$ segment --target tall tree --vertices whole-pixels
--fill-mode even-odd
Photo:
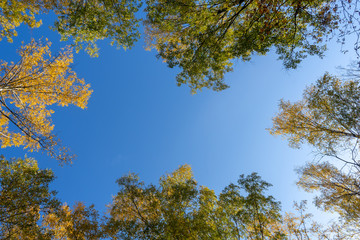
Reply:
[[[5,37],[10,41],[17,35],[16,28],[22,23],[26,24],[30,27],[39,27],[42,22],[36,19],[37,15],[47,13],[50,11],[54,12],[58,18],[54,25],[53,29],[59,32],[63,40],[72,39],[77,51],[84,48],[91,56],[96,56],[98,49],[95,41],[107,38],[111,40],[111,44],[116,44],[117,47],[130,48],[139,37],[138,26],[139,19],[135,18],[135,14],[139,9],[142,3],[138,0],[129,1],[123,0],[0,0],[0,40]]]
[[[52,132],[54,127],[50,117],[54,111],[48,107],[52,105],[67,106],[71,104],[85,109],[89,97],[92,92],[82,79],[77,78],[76,74],[71,70],[70,66],[73,56],[70,48],[63,49],[57,56],[53,57],[50,51],[50,43],[42,44],[44,43],[32,41],[30,44],[24,46],[18,51],[21,58],[19,62],[13,63],[2,62],[0,67],[0,143],[2,148],[12,146],[23,146],[31,151],[41,149],[45,151],[52,157],[56,158],[62,163],[70,162],[73,158],[66,148],[60,146],[59,141]]]
[[[160,179],[160,187],[158,188],[153,185],[145,186],[144,182],[140,182],[138,176],[133,174],[123,177],[117,180],[120,190],[114,198],[113,202],[110,208],[110,217],[108,223],[108,231],[114,239],[193,239],[197,239],[199,228],[196,223],[203,224],[205,227],[206,219],[200,219],[205,221],[203,222],[195,219],[195,210],[199,207],[200,201],[200,191],[193,177],[190,167],[186,165],[181,167],[171,174],[165,176]],[[214,223],[207,226],[214,226]]]
[[[280,101],[280,112],[273,120],[273,128],[269,131],[275,135],[280,135],[288,139],[290,146],[299,147],[305,142],[317,149],[321,157],[327,157],[326,161],[310,163],[298,170],[300,177],[298,185],[307,191],[311,192],[316,191],[320,193],[315,199],[316,206],[326,211],[337,212],[344,223],[340,227],[345,230],[340,235],[349,238],[359,235],[358,231],[360,212],[359,206],[360,196],[359,180],[360,172],[359,150],[360,128],[359,122],[360,118],[359,108],[360,104],[360,88],[356,69],[349,72],[351,78],[345,80],[326,74],[313,85],[304,90],[303,100],[293,103],[286,101]],[[329,161],[336,160],[334,165]]]
[[[72,210],[68,205],[64,204],[61,208],[56,209],[48,214],[43,218],[42,224],[51,234],[51,239],[56,240],[66,239],[73,240],[92,240],[103,239],[103,233],[101,224],[101,220],[98,212],[93,205],[86,207],[83,203],[79,202],[74,205]]]
[[[138,175],[132,174],[122,177],[117,182],[121,189],[114,198],[109,210],[110,215],[105,225],[104,232],[111,239],[203,239],[236,240],[245,239],[262,240],[271,239],[284,240],[313,239],[353,239],[358,233],[358,229],[347,222],[335,222],[324,227],[318,223],[312,220],[312,215],[306,212],[306,201],[295,205],[296,213],[289,213],[281,214],[280,202],[265,193],[271,185],[263,180],[255,172],[247,176],[240,175],[237,184],[230,184],[218,195],[206,187],[197,185],[189,166],[185,165],[175,171],[160,178],[159,186],[150,185],[146,186],[144,182],[140,182]]]
[[[357,239],[358,231],[355,226],[350,226],[353,224],[348,222],[334,221],[324,226],[313,220],[313,215],[306,210],[307,201],[302,201],[294,204],[295,209],[295,213],[285,213],[283,217],[283,223],[279,226],[284,235],[286,240],[313,239],[332,239],[334,240]]]
[[[53,181],[54,177],[52,170],[40,170],[35,160],[27,158],[23,160],[19,159],[6,160],[5,158],[0,156],[0,239],[50,239],[48,234],[43,227],[38,224],[42,216],[57,208],[59,203],[55,198],[55,192],[49,190],[49,184]]]
[[[54,29],[58,31],[61,35],[63,41],[72,38],[77,51],[84,48],[91,56],[97,56],[98,50],[96,43],[97,40],[107,39],[111,40],[111,45],[115,44],[119,48],[121,47],[125,49],[130,48],[138,39],[140,35],[138,29],[140,20],[135,17],[135,14],[139,9],[141,5],[141,0],[67,0],[65,4],[58,5],[54,10],[58,16],[58,20],[55,22]]]
[[[224,74],[232,70],[233,60],[240,59],[248,62],[254,54],[264,55],[274,46],[286,68],[295,68],[299,62],[308,55],[317,55],[322,56],[326,48],[324,42],[340,26],[345,26],[339,35],[342,39],[348,34],[359,31],[352,24],[358,20],[357,11],[357,0],[352,1],[320,0],[307,0],[303,1],[291,0],[243,0],[239,1],[221,0],[191,0],[187,1],[179,0],[174,1],[164,0],[147,0],[147,18],[146,22],[149,47],[157,50],[161,58],[171,67],[178,67],[182,70],[177,76],[178,85],[188,84],[193,92],[204,87],[219,91],[228,87],[223,80]]]
[[[298,147],[303,143],[307,143],[318,149],[322,154],[329,155],[334,155],[345,150],[350,150],[354,155],[358,148],[358,141],[360,138],[360,127],[359,123],[360,117],[360,88],[358,79],[353,79],[344,81],[337,77],[326,74],[317,81],[315,85],[308,87],[304,92],[303,98],[301,101],[294,103],[282,100],[279,106],[280,110],[279,114],[273,118],[273,126],[269,132],[274,135],[280,135],[288,139],[290,146],[294,147]]]
[[[325,211],[335,212],[339,214],[342,221],[347,223],[343,225],[348,228],[347,233],[355,236],[360,234],[359,230],[360,224],[360,189],[359,174],[360,176],[359,168],[349,167],[345,166],[340,169],[329,162],[324,162],[320,163],[309,163],[304,167],[299,169],[300,178],[297,184],[308,192],[312,192],[316,191],[321,193],[315,199],[316,206]]]
[[[55,177],[52,171],[47,169],[39,169],[36,160],[28,158],[7,160],[0,155],[0,238],[11,240],[21,239],[34,240],[67,239],[72,240],[89,239],[87,240],[103,239],[102,222],[97,211],[91,206],[87,207],[81,203],[74,204],[73,210],[65,204],[60,207],[60,201],[55,198],[56,192],[49,189],[49,185],[53,181]]]
[[[270,196],[264,194],[270,185],[254,173],[248,176],[240,176],[237,184],[230,184],[218,197],[213,191],[203,186],[199,187],[193,177],[189,166],[183,166],[172,173],[162,177],[158,188],[152,185],[146,186],[133,174],[118,179],[121,188],[110,207],[110,216],[102,219],[93,205],[87,207],[82,203],[76,203],[72,209],[66,204],[60,206],[60,202],[55,198],[55,192],[49,190],[49,185],[54,178],[53,173],[49,170],[40,170],[35,160],[26,158],[8,161],[1,156],[0,167],[0,238],[13,240],[18,239],[38,240],[63,239],[73,240],[114,239],[228,239],[270,239],[286,240],[299,239],[354,239],[358,234],[358,221],[354,221],[357,217],[350,219],[347,223],[341,224],[336,223],[324,228],[315,222],[311,222],[311,216],[305,212],[304,203],[297,205],[297,215],[291,214],[280,215],[280,203]],[[351,226],[349,222],[357,225]]]
[[[237,185],[232,184],[227,187],[219,197],[211,190],[203,186],[199,187],[194,179],[190,166],[184,165],[172,173],[160,178],[159,188],[153,185],[145,186],[143,182],[139,182],[139,178],[132,174],[121,178],[117,181],[121,188],[110,207],[110,215],[107,226],[107,231],[112,238],[117,239],[240,239],[270,239],[283,236],[277,226],[281,222],[280,203],[275,201],[273,197],[264,195],[264,191],[271,185],[264,181],[255,173],[246,177],[241,175]]]
[[[275,201],[274,197],[265,195],[265,191],[272,185],[262,180],[256,173],[252,173],[251,175],[245,176],[241,174],[237,185],[231,184],[225,188],[220,197],[220,204],[224,209],[226,213],[231,220],[231,228],[234,235],[232,239],[281,239],[285,236],[279,227],[282,218],[280,213],[281,211],[280,202]]]

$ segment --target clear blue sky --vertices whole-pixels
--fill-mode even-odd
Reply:
[[[134,48],[125,52],[110,46],[106,40],[100,43],[100,57],[91,58],[83,52],[75,55],[74,70],[91,85],[94,91],[85,111],[75,107],[57,108],[53,118],[55,132],[78,157],[71,166],[59,167],[56,161],[41,153],[28,153],[20,148],[0,149],[0,153],[7,157],[22,157],[26,154],[37,159],[41,167],[53,169],[57,177],[53,187],[62,201],[72,204],[76,201],[83,201],[88,205],[92,203],[101,211],[106,211],[105,205],[111,202],[111,197],[117,193],[116,179],[129,172],[136,172],[147,183],[156,183],[160,176],[175,169],[182,164],[190,164],[199,183],[219,192],[231,182],[235,182],[240,174],[259,173],[263,179],[273,184],[270,192],[276,199],[281,201],[285,210],[290,210],[294,200],[311,199],[311,197],[298,189],[295,184],[297,178],[293,169],[313,159],[310,148],[296,150],[288,148],[286,141],[272,136],[265,129],[271,127],[271,119],[277,111],[279,99],[300,100],[304,87],[313,82],[326,71],[337,73],[336,66],[348,64],[355,56],[342,54],[338,45],[331,46],[324,60],[316,57],[306,59],[297,70],[286,71],[273,53],[266,56],[254,56],[251,62],[235,62],[235,71],[226,75],[226,82],[232,87],[222,92],[204,91],[192,96],[188,87],[176,87],[175,78],[178,69],[169,69],[163,61],[155,59],[155,52],[145,51],[143,41],[138,42]],[[17,61],[16,51],[22,41],[29,42],[31,38],[38,39],[46,36],[53,44],[53,52],[67,43],[59,42],[58,33],[48,30],[49,18],[45,18],[42,28],[31,30],[25,27],[20,28],[18,37],[14,39],[14,43],[0,42],[1,59],[8,61]]]

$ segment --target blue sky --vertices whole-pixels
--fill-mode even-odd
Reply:
[[[313,57],[307,59],[295,70],[285,70],[274,54],[263,56],[254,56],[250,62],[236,61],[233,72],[226,75],[226,82],[232,87],[222,92],[204,90],[195,95],[191,95],[188,86],[176,87],[175,77],[179,69],[170,69],[162,61],[155,58],[156,52],[145,51],[143,41],[139,41],[133,49],[125,51],[110,46],[106,40],[100,43],[100,57],[91,58],[83,52],[76,54],[73,69],[92,86],[93,93],[86,110],[73,107],[57,108],[53,118],[55,132],[79,158],[70,166],[59,167],[56,161],[41,153],[28,153],[20,148],[0,149],[0,153],[7,157],[22,157],[26,154],[37,159],[41,167],[53,169],[57,177],[53,187],[62,201],[72,204],[77,201],[93,204],[101,211],[106,211],[105,205],[111,202],[111,197],[117,193],[116,179],[129,172],[136,172],[147,183],[156,183],[160,176],[175,169],[182,164],[190,164],[199,183],[219,192],[231,182],[235,182],[240,174],[259,173],[263,179],[273,184],[270,193],[282,203],[284,210],[290,210],[294,200],[311,199],[311,195],[299,190],[295,184],[297,177],[293,169],[313,159],[310,147],[299,150],[289,148],[286,141],[272,136],[265,129],[271,127],[271,120],[277,111],[279,99],[300,100],[304,87],[317,80],[325,71],[337,73],[336,66],[346,65],[355,58],[352,54],[340,54],[340,46],[332,44],[324,59]],[[17,61],[16,51],[22,41],[29,42],[31,38],[38,39],[45,36],[54,43],[52,49],[56,51],[67,43],[60,42],[58,34],[47,29],[52,17],[46,17],[42,27],[38,29],[19,28],[19,37],[14,39],[14,43],[0,42],[1,58],[7,61]]]

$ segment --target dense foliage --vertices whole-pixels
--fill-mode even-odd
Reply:
[[[71,38],[77,51],[84,48],[90,55],[96,56],[98,49],[95,41],[107,38],[118,47],[129,48],[139,38],[138,25],[139,20],[134,16],[141,4],[138,0],[128,1],[124,0],[120,1],[108,0],[0,0],[0,40],[5,37],[8,41],[12,41],[12,37],[17,36],[16,28],[23,23],[32,28],[41,26],[42,21],[37,19],[37,15],[47,13],[50,11],[54,12],[58,18],[53,27],[61,36],[63,41]]]
[[[34,239],[36,235],[38,240],[49,236],[44,231],[43,227],[38,224],[42,216],[57,208],[59,203],[54,197],[56,193],[49,190],[49,185],[54,179],[54,175],[51,170],[40,170],[37,165],[36,161],[26,158],[23,160],[19,159],[8,160],[0,156],[0,239]]]
[[[281,101],[280,106],[280,112],[273,120],[274,125],[270,132],[276,135],[280,135],[287,137],[291,146],[296,147],[305,142],[315,147],[324,154],[334,154],[355,144],[360,137],[360,132],[359,124],[360,114],[359,110],[360,102],[360,88],[358,79],[344,80],[326,73],[324,76],[317,81],[315,85],[308,87],[304,92],[304,96],[302,100],[295,103],[291,103],[287,101]]]
[[[0,0],[0,40],[5,37],[10,41],[17,35],[16,29],[22,22],[30,27],[38,27],[42,24],[37,15],[52,12],[56,14],[57,19],[52,28],[60,34],[63,40],[72,40],[76,50],[85,49],[91,56],[98,56],[97,40],[108,39],[118,47],[129,48],[139,39],[139,23],[141,19],[136,16],[142,4],[146,5],[145,10],[146,14],[145,23],[148,47],[156,49],[159,56],[171,67],[178,67],[182,70],[177,76],[177,85],[188,84],[194,93],[205,87],[218,91],[226,89],[228,85],[224,83],[224,74],[232,70],[232,64],[237,59],[248,61],[255,54],[264,55],[272,49],[276,51],[286,68],[296,68],[300,61],[310,55],[317,55],[322,57],[326,48],[326,41],[334,37],[342,44],[350,34],[359,37],[358,0],[242,0],[238,1],[222,0],[151,0],[143,1],[135,0],[13,0]],[[359,50],[359,42],[355,40],[355,51]]]
[[[73,158],[66,148],[59,146],[59,141],[52,132],[54,126],[51,121],[51,115],[55,111],[49,108],[52,105],[67,106],[71,104],[82,108],[86,107],[87,101],[91,93],[90,87],[71,70],[70,65],[74,59],[70,48],[63,49],[56,57],[51,55],[50,44],[32,41],[31,43],[22,47],[19,52],[20,60],[16,63],[1,62],[0,67],[0,143],[2,148],[12,146],[23,146],[31,151],[41,149],[47,152],[50,156],[58,159],[61,163],[70,162]]]
[[[218,195],[212,190],[204,186],[199,186],[195,180],[189,165],[181,166],[175,171],[160,178],[159,185],[145,185],[135,173],[124,176],[117,180],[120,189],[109,206],[109,215],[101,216],[93,206],[86,207],[82,202],[77,203],[71,208],[66,204],[60,206],[60,202],[55,198],[55,192],[49,190],[49,185],[54,179],[53,173],[49,170],[40,170],[35,160],[27,158],[23,160],[19,159],[7,160],[2,157],[0,164],[0,235],[2,239],[76,239],[80,240],[113,239],[252,239],[298,239],[302,237],[332,237],[338,235],[348,239],[346,235],[353,234],[352,230],[345,230],[344,225],[334,225],[327,228],[321,228],[319,224],[312,222],[309,215],[304,212],[304,203],[297,205],[298,214],[282,214],[279,202],[265,193],[271,185],[263,180],[255,172],[248,176],[240,175],[237,184],[230,184]],[[305,224],[313,224],[308,229]]]
[[[198,0],[186,1],[151,0],[147,2],[147,32],[149,36],[149,45],[157,50],[160,56],[171,67],[179,66],[182,71],[177,77],[178,85],[187,84],[195,91],[204,87],[212,88],[217,91],[225,89],[227,86],[223,81],[224,74],[232,69],[233,60],[238,59],[246,61],[250,60],[253,54],[265,55],[273,46],[287,68],[295,68],[300,61],[308,55],[322,55],[325,49],[323,41],[332,30],[338,27],[338,16],[331,1],[318,0],[304,1],[270,0],[266,1],[254,0],[229,1],[225,0],[197,1]]]
[[[76,203],[72,208],[66,204],[61,205],[49,187],[54,178],[52,171],[39,169],[35,160],[27,158],[7,160],[0,156],[0,239],[206,239],[353,239],[359,236],[360,218],[360,161],[358,157],[360,134],[360,86],[358,73],[345,80],[327,73],[305,91],[302,100],[294,103],[282,100],[280,104],[280,111],[274,119],[270,133],[287,138],[291,147],[299,147],[304,143],[312,145],[325,160],[307,164],[298,170],[300,177],[297,185],[309,192],[315,191],[319,193],[315,200],[316,206],[323,210],[339,213],[339,222],[324,228],[310,220],[311,216],[304,212],[305,203],[295,205],[299,214],[281,213],[280,202],[265,193],[271,185],[264,181],[255,173],[247,176],[241,175],[236,184],[230,184],[219,194],[204,186],[199,186],[192,173],[190,166],[185,165],[171,173],[161,177],[157,185],[147,185],[135,174],[126,175],[117,180],[120,189],[108,208],[109,214],[101,216],[92,204],[89,208],[82,203]],[[92,56],[98,56],[97,40],[107,39],[119,48],[129,49],[140,37],[138,11],[145,4],[145,30],[148,48],[156,50],[161,58],[172,68],[181,68],[177,78],[178,85],[187,84],[193,93],[205,87],[220,92],[228,87],[224,80],[225,73],[231,71],[235,60],[249,61],[255,54],[264,55],[274,49],[286,68],[296,68],[301,61],[310,55],[324,56],[327,41],[332,38],[343,44],[349,35],[356,34],[354,49],[359,56],[359,19],[358,0],[145,0],[0,0],[0,41],[4,39],[11,43],[17,35],[16,29],[23,23],[34,29],[42,24],[40,14],[54,13],[57,19],[51,28],[59,33],[64,41],[70,40],[76,51],[83,49]],[[77,76],[71,67],[73,61],[72,48],[67,46],[55,56],[51,55],[50,44],[34,40],[19,49],[20,60],[16,63],[0,61],[0,147],[22,146],[31,151],[42,150],[63,163],[71,162],[73,157],[53,133],[54,125],[51,120],[54,105],[63,106],[74,105],[84,109],[91,94],[90,86]]]

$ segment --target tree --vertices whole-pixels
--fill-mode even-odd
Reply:
[[[74,41],[74,45],[77,51],[84,48],[92,56],[97,56],[98,49],[96,43],[97,40],[101,40],[106,38],[111,40],[111,45],[115,44],[117,47],[130,48],[138,39],[140,35],[138,29],[139,25],[138,24],[139,20],[135,16],[141,5],[141,0],[67,0],[66,5],[59,7],[54,10],[58,16],[58,20],[55,24],[54,29],[58,31],[61,35],[63,40],[67,40],[71,37]]]
[[[269,132],[274,135],[280,135],[288,139],[290,146],[294,147],[298,147],[303,143],[307,143],[313,146],[325,155],[336,155],[344,150],[350,150],[354,158],[358,147],[358,141],[360,137],[360,127],[359,123],[360,117],[360,90],[359,81],[355,79],[344,81],[337,77],[326,74],[317,81],[315,85],[309,87],[304,91],[303,100],[293,103],[282,100],[279,106],[280,112],[277,116],[273,118],[273,126]]]
[[[38,225],[38,221],[41,220],[41,216],[46,214],[57,207],[59,203],[55,198],[55,192],[49,190],[49,184],[53,181],[54,177],[52,170],[40,170],[35,160],[27,158],[23,159],[17,159],[7,160],[3,157],[0,157],[0,239],[50,239],[44,228]]]
[[[109,207],[110,215],[107,219],[103,232],[111,239],[217,239],[239,240],[244,239],[262,240],[269,239],[285,240],[312,239],[354,239],[358,234],[358,222],[334,222],[326,226],[321,225],[312,219],[312,215],[306,212],[306,202],[296,203],[295,208],[296,213],[281,213],[280,203],[271,196],[265,193],[271,185],[262,179],[258,174],[254,173],[247,176],[241,175],[236,184],[230,184],[217,196],[214,191],[202,186],[198,186],[188,165],[183,165],[173,172],[160,178],[159,186],[150,185],[146,186],[135,174],[126,175],[117,180],[120,190]],[[353,227],[350,223],[356,223]]]
[[[333,240],[357,239],[358,231],[355,226],[350,226],[353,224],[350,222],[332,222],[324,226],[313,220],[313,215],[307,212],[306,209],[307,201],[302,201],[299,203],[294,203],[296,214],[292,213],[285,213],[283,217],[283,222],[280,227],[282,231],[286,237],[285,239],[293,240],[306,239],[335,239]]]
[[[41,21],[37,21],[35,18],[35,15],[40,13],[47,12],[55,2],[50,1],[34,0],[26,0],[22,1],[16,0],[0,0],[0,40],[6,37],[9,42],[12,42],[12,38],[17,35],[15,28],[19,26],[23,23],[33,28],[41,26]]]
[[[360,195],[359,181],[356,177],[356,175],[345,174],[336,167],[328,162],[324,162],[322,163],[314,163],[308,164],[304,167],[298,170],[301,176],[298,185],[310,192],[316,190],[321,192],[321,196],[317,197],[315,202],[317,206],[322,208],[324,210],[329,210],[336,211],[348,219],[359,219],[360,217],[359,199]]]
[[[103,233],[98,211],[94,207],[93,205],[86,207],[83,203],[79,202],[74,205],[72,210],[71,208],[65,204],[60,208],[46,215],[42,221],[42,225],[47,228],[48,231],[51,232],[53,240],[61,239],[78,240],[83,240],[87,239],[90,240],[103,239]]]
[[[41,26],[41,20],[36,20],[36,15],[47,13],[52,10],[59,18],[55,23],[53,29],[59,32],[63,40],[73,39],[73,43],[77,51],[84,48],[91,56],[97,56],[98,49],[95,41],[107,38],[118,47],[129,48],[139,38],[138,25],[139,20],[135,16],[141,5],[140,1],[136,0],[131,1],[119,0],[0,0],[0,40],[5,37],[10,41],[17,35],[15,28],[24,23],[33,28]]]
[[[360,89],[357,71],[353,71],[347,76],[351,78],[345,80],[326,74],[313,85],[307,88],[301,101],[294,103],[280,101],[280,112],[273,120],[273,128],[269,131],[275,135],[281,135],[287,138],[291,147],[300,147],[302,143],[307,143],[316,148],[321,157],[325,157],[329,160],[337,160],[335,165],[327,161],[310,163],[298,170],[300,178],[298,185],[309,192],[317,191],[321,194],[315,198],[315,205],[322,210],[339,213],[341,225],[333,227],[339,229],[338,234],[350,239],[358,234],[360,211],[359,205],[360,197],[359,179],[360,171],[360,162],[358,156],[359,148],[360,128],[359,124],[360,116],[359,107]]]
[[[274,197],[264,195],[265,191],[272,185],[262,180],[255,172],[247,176],[240,175],[237,185],[231,184],[225,188],[219,197],[219,203],[223,208],[227,216],[230,220],[229,224],[232,234],[232,239],[282,239],[285,235],[280,231],[279,224],[282,222],[280,202],[275,201]]]
[[[107,226],[107,231],[113,239],[197,239],[198,233],[200,228],[199,223],[207,229],[217,225],[212,224],[208,224],[210,219],[203,218],[199,221],[195,216],[201,216],[200,211],[198,215],[196,210],[200,210],[201,196],[204,203],[205,199],[212,200],[201,193],[193,177],[190,167],[186,165],[181,167],[171,174],[165,176],[160,179],[160,187],[157,188],[153,185],[145,186],[143,182],[139,182],[138,175],[132,174],[123,177],[117,180],[120,190],[114,198],[110,208],[110,216]],[[211,235],[211,231],[207,233]]]
[[[87,239],[91,240],[96,239],[103,239],[102,224],[98,213],[93,206],[86,207],[83,203],[76,203],[72,210],[65,204],[60,207],[60,201],[55,198],[56,192],[49,189],[49,185],[53,181],[55,177],[52,171],[47,169],[43,170],[39,169],[36,160],[28,158],[7,160],[3,157],[0,157],[0,238],[9,240],[22,239],[36,240],[40,239],[44,240],[57,239]]]
[[[355,34],[359,40],[360,34],[358,27],[360,21],[358,14],[358,0],[242,0],[238,1],[222,0],[193,0],[189,1],[177,0],[146,0],[146,5],[147,18],[145,22],[149,48],[155,48],[159,54],[170,67],[179,67],[183,71],[177,75],[177,85],[188,84],[191,88],[193,93],[204,87],[220,91],[228,87],[223,80],[225,73],[231,71],[234,60],[240,59],[246,61],[250,60],[254,54],[264,55],[274,47],[286,68],[295,68],[303,58],[309,55],[317,55],[322,56],[326,48],[325,42],[329,39],[334,37],[343,44],[348,35]],[[91,56],[97,56],[98,52],[97,41],[107,38],[118,47],[128,48],[133,46],[140,36],[138,28],[141,20],[135,16],[144,1],[138,0],[0,0],[0,39],[7,38],[10,42],[17,34],[15,29],[23,22],[31,27],[37,27],[41,25],[41,20],[36,19],[37,15],[52,12],[56,14],[58,18],[52,28],[60,33],[62,40],[72,39],[77,51],[84,48]],[[357,53],[359,48],[359,43],[356,39],[354,48]]]
[[[340,7],[336,0],[307,0],[303,1],[273,0],[245,0],[237,1],[217,0],[201,1],[193,0],[187,1],[147,0],[147,18],[146,22],[149,47],[157,50],[161,58],[171,67],[178,67],[182,70],[177,76],[178,85],[188,84],[193,92],[204,87],[219,91],[228,87],[223,81],[224,74],[232,70],[233,60],[240,59],[248,62],[254,54],[264,55],[274,46],[286,68],[295,68],[299,62],[308,55],[317,55],[322,56],[326,47],[324,43],[331,34],[340,26],[350,26],[357,19],[356,8],[353,14],[349,10],[353,10],[352,1],[341,1]],[[342,38],[351,33],[344,28],[340,28],[345,30],[340,34]],[[351,28],[352,32],[358,33],[357,29]]]
[[[320,163],[310,163],[298,170],[300,178],[297,184],[304,189],[309,192],[315,191],[320,192],[320,195],[315,198],[315,205],[325,211],[329,211],[338,213],[343,221],[348,224],[345,226],[352,228],[348,232],[359,234],[358,228],[360,225],[360,207],[359,209],[360,197],[359,168],[350,167],[350,170],[345,167],[339,169],[328,162],[324,162]]]
[[[152,185],[145,186],[134,173],[123,177],[117,181],[121,188],[109,208],[110,216],[101,217],[93,205],[87,207],[82,203],[76,203],[72,209],[66,204],[61,205],[55,197],[56,192],[49,190],[49,184],[53,181],[54,176],[51,170],[40,170],[35,160],[26,158],[8,161],[1,156],[0,167],[0,239],[66,239],[70,240],[89,239],[214,239],[222,240],[227,239],[270,239],[286,240],[299,239],[354,239],[358,234],[359,220],[355,217],[344,223],[336,223],[324,228],[315,222],[311,222],[311,215],[306,213],[304,203],[296,205],[298,214],[289,214],[281,215],[280,203],[271,196],[265,195],[265,191],[272,185],[262,180],[256,173],[247,176],[241,175],[237,184],[230,184],[217,196],[214,191],[202,186],[198,186],[192,175],[191,168],[186,164],[173,172],[162,177],[158,188]]]
[[[133,174],[120,178],[117,182],[121,189],[114,198],[110,208],[110,215],[107,225],[107,232],[114,239],[243,239],[271,239],[282,236],[276,225],[281,223],[280,203],[275,201],[273,197],[264,195],[264,191],[271,185],[260,179],[258,175],[254,173],[246,177],[241,175],[237,185],[231,184],[217,197],[213,191],[203,186],[198,186],[188,165],[184,165],[172,173],[160,178],[159,188],[153,185],[145,186],[143,182],[139,182],[139,177]],[[244,191],[245,197],[239,190]]]
[[[56,57],[51,56],[50,47],[50,43],[42,44],[44,43],[32,41],[30,44],[24,46],[18,51],[21,58],[18,63],[12,63],[2,62],[0,67],[0,143],[2,148],[12,146],[23,146],[31,151],[41,149],[45,151],[52,157],[56,158],[62,163],[71,162],[73,156],[67,153],[67,149],[59,145],[59,141],[52,132],[54,126],[51,121],[51,115],[54,111],[48,107],[55,104],[62,106],[67,106],[71,104],[85,109],[89,97],[92,92],[82,79],[77,78],[76,74],[71,70],[70,66],[73,56],[70,48],[63,49]]]

